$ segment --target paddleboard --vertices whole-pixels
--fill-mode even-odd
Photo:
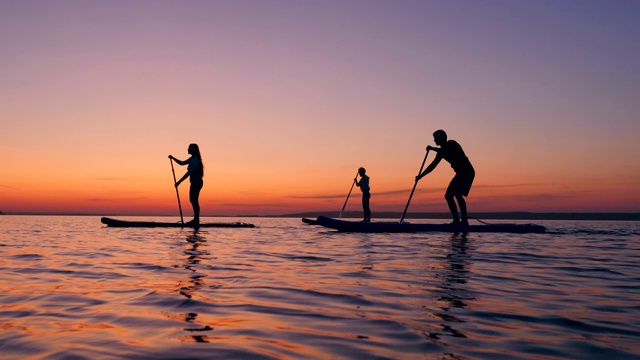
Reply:
[[[303,222],[310,225],[317,225],[316,220],[306,218],[302,218],[302,222]]]
[[[222,223],[202,223],[195,225],[187,224],[179,222],[164,222],[142,221],[130,221],[114,219],[106,217],[102,217],[100,221],[110,227],[146,227],[151,228],[158,227],[199,228],[208,227],[231,228],[252,228],[256,226],[249,223],[240,222]]]
[[[397,222],[362,222],[348,221],[319,216],[316,221],[316,224],[343,232],[382,233],[403,233],[426,232],[452,232],[456,233],[481,232],[506,233],[545,233],[545,227],[540,225],[530,224],[496,224],[466,225],[436,224]]]

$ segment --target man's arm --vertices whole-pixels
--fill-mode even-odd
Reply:
[[[425,176],[434,170],[442,159],[441,155],[438,153],[433,161],[420,175],[416,176],[416,181],[418,181]],[[437,151],[441,149],[437,148],[432,148],[432,150],[436,150]]]

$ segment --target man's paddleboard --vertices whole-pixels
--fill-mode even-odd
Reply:
[[[360,222],[348,221],[319,216],[316,221],[316,224],[322,226],[344,232],[381,233],[387,232],[392,233],[434,232],[463,232],[465,233],[472,232],[514,233],[545,233],[545,227],[540,225],[530,224],[494,224],[472,225],[463,226],[461,225],[438,224],[387,222]]]

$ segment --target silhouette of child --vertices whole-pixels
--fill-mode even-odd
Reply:
[[[360,177],[360,181],[357,180],[357,176],[354,180],[357,186],[361,188],[362,194],[362,201],[364,216],[363,222],[370,222],[371,218],[371,213],[369,205],[371,195],[370,193],[369,178],[366,174],[365,168],[361,167],[358,171]]]

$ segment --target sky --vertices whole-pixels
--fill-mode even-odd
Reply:
[[[365,167],[371,179],[372,212],[403,211],[435,130],[443,129],[464,148],[477,173],[468,201],[469,213],[491,211],[569,212],[640,212],[640,1],[597,1],[589,0],[535,1],[513,0],[445,1],[339,0],[127,1],[0,1],[0,212],[177,215],[178,207],[168,154],[186,160],[189,143],[199,144],[206,172],[200,200],[203,215],[264,215],[341,210],[359,166]],[[408,212],[447,212],[443,194],[454,172],[445,161],[418,183]],[[187,181],[179,188],[183,211],[190,214]],[[346,210],[361,210],[359,189],[354,188]],[[176,165],[177,178],[187,169]]]

